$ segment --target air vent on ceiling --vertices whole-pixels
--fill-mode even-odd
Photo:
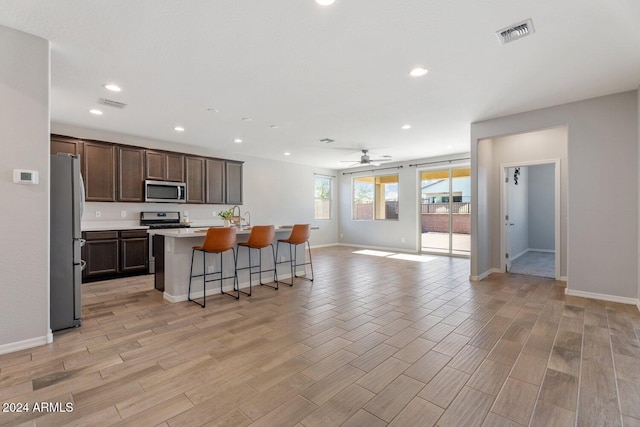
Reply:
[[[496,34],[501,44],[505,44],[519,39],[527,36],[535,32],[531,18],[527,20],[522,22],[497,31]]]
[[[333,139],[327,138],[323,138],[318,141],[324,144],[329,144],[335,142],[335,140]]]
[[[121,109],[123,109],[128,105],[123,103],[103,98],[99,98],[97,102],[99,104],[111,107]]]

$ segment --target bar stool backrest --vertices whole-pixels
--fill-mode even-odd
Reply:
[[[207,231],[205,240],[202,246],[202,250],[216,253],[223,252],[233,248],[236,242],[236,227],[210,227]]]
[[[295,224],[292,229],[291,236],[286,240],[290,243],[296,245],[304,243],[310,238],[310,231],[311,229],[310,224]]]
[[[246,245],[255,248],[263,248],[268,246],[272,244],[275,237],[275,229],[273,225],[269,225],[267,226],[253,226],[252,228]]]

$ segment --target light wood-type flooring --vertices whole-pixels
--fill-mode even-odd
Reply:
[[[167,303],[154,288],[151,275],[84,285],[84,322],[81,328],[56,333],[53,344],[0,356],[0,401],[6,407],[10,403],[72,403],[73,412],[0,413],[0,425],[77,426],[129,425],[134,426],[408,426],[640,426],[640,317],[637,307],[565,296],[563,284],[549,279],[497,273],[481,282],[469,282],[469,260],[441,257],[404,259],[358,254],[353,247],[314,248],[315,282],[297,279],[294,288],[281,285],[279,290],[254,286],[254,295],[236,300],[218,295],[208,297],[206,310],[192,303]]]

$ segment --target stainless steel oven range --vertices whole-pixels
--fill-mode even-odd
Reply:
[[[186,228],[191,227],[187,224],[182,224],[181,219],[180,212],[160,211],[155,211],[151,212],[140,212],[140,226],[149,226],[149,240],[148,244],[149,250],[149,273],[155,273],[155,263],[153,239],[154,235],[153,230],[175,228]]]

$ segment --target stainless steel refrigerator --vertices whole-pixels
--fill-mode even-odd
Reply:
[[[81,289],[82,271],[84,263],[81,259],[81,247],[83,243],[80,226],[84,199],[84,190],[80,170],[80,161],[78,157],[65,154],[51,155],[50,178],[50,326],[52,331],[73,327],[80,326],[82,310],[81,303]]]

